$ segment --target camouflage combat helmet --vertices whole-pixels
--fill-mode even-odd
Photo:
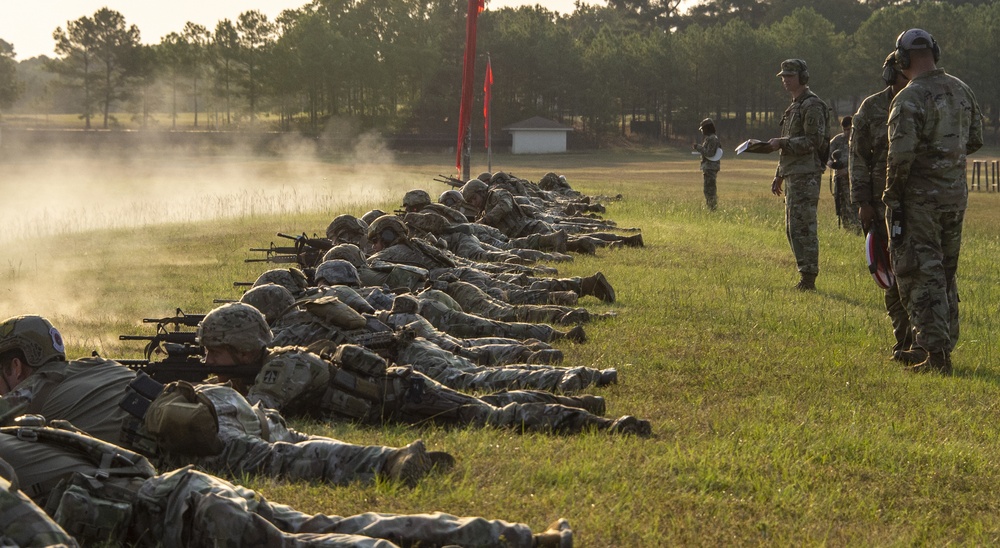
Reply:
[[[478,180],[488,183],[490,182],[492,176],[493,175],[488,172],[482,172],[484,173],[480,173],[477,177]]]
[[[538,184],[539,188],[546,190],[550,190],[560,187],[560,182],[559,177],[556,173],[552,172],[548,172],[541,178]]]
[[[197,330],[196,339],[199,344],[206,347],[228,346],[240,352],[253,352],[261,350],[272,341],[273,336],[264,316],[259,310],[248,304],[238,302],[223,305],[210,311],[200,323]]]
[[[267,283],[250,289],[240,298],[240,302],[247,304],[255,308],[264,314],[266,321],[270,323],[276,320],[281,314],[295,303],[295,299],[289,291],[284,287],[280,285],[271,283]]]
[[[404,195],[403,204],[402,203],[404,209],[409,212],[418,211],[431,204],[431,199],[429,195],[425,190],[419,189],[414,189],[409,191]]]
[[[353,244],[343,243],[333,247],[324,254],[323,261],[338,259],[345,260],[350,263],[356,268],[362,268],[367,266],[365,259],[364,254],[358,246]]]
[[[61,334],[47,319],[36,315],[24,315],[10,318],[0,324],[0,354],[13,349],[20,349],[23,353],[28,366],[35,368],[54,360],[65,360],[65,347]]]
[[[442,193],[439,197],[438,202],[452,208],[459,206],[465,201],[461,192],[455,189],[451,189]]]
[[[392,303],[391,313],[396,314],[417,314],[419,310],[419,302],[417,298],[411,295],[404,294],[402,295],[396,295]]]
[[[466,202],[470,202],[472,197],[476,195],[488,192],[489,188],[486,183],[477,179],[471,179],[464,185],[460,189],[463,198]]]
[[[408,239],[409,233],[405,224],[397,217],[393,215],[383,215],[374,221],[369,227],[367,237],[369,242],[381,240],[384,247],[388,247],[403,240],[404,241]]]
[[[489,182],[493,184],[500,184],[510,182],[513,178],[512,176],[502,171],[498,171],[492,175]]]
[[[322,262],[316,269],[314,276],[317,284],[322,281],[330,285],[345,285],[355,287],[360,287],[361,283],[357,269],[351,262],[343,259],[333,259]]]
[[[252,287],[257,287],[268,283],[272,283],[283,286],[294,296],[298,296],[309,286],[308,279],[302,271],[293,267],[284,269],[281,268],[268,270],[261,274],[253,284]]]
[[[375,220],[382,216],[386,214],[383,210],[374,209],[365,213],[361,218],[361,220],[370,226]]]
[[[339,236],[346,233],[352,233],[362,235],[366,233],[367,227],[367,223],[349,214],[343,214],[337,216],[330,224],[327,228],[326,235],[330,240],[337,241]]]

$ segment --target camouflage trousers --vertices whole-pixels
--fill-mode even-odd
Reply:
[[[577,433],[589,428],[609,429],[614,421],[593,414],[581,408],[549,403],[510,403],[501,407],[489,403],[480,398],[453,390],[417,372],[404,368],[391,368],[390,375],[392,401],[385,402],[382,419],[413,424],[431,422],[444,425],[515,428],[519,430],[555,433]]]
[[[909,349],[913,344],[913,330],[909,320],[909,316],[901,300],[897,282],[884,291],[884,306],[892,326],[895,341],[893,351]],[[882,215],[874,220],[871,230],[879,231],[884,241],[888,241],[886,224],[884,220],[884,206],[881,211]]]
[[[0,476],[0,546],[32,547],[53,546],[63,546],[74,547],[78,546],[77,542],[71,537],[39,507],[17,489],[11,489],[11,484]]]
[[[861,224],[858,215],[858,211],[851,203],[849,172],[845,169],[843,170],[837,170],[837,173],[834,177],[834,190],[835,210],[838,214],[839,223],[842,228],[861,234]]]
[[[556,330],[549,325],[518,322],[503,322],[448,309],[450,310],[434,310],[424,314],[434,327],[455,337],[462,338],[475,338],[492,336],[517,339],[517,340],[534,339],[549,342],[557,338]]]
[[[529,304],[512,304],[493,298],[477,287],[469,283],[460,281],[448,284],[446,292],[451,297],[461,306],[464,311],[494,320],[509,322],[548,323],[571,323],[586,322],[590,320],[589,312],[584,308],[576,309],[564,306]]]
[[[817,210],[822,172],[789,175],[785,177],[785,219],[786,235],[796,261],[798,273],[818,274],[819,241],[818,243]]]
[[[184,468],[146,480],[137,494],[136,512],[152,534],[146,537],[165,546],[243,547],[258,546],[297,546],[390,548],[399,545],[518,546],[528,548],[532,542],[532,533],[526,525],[479,518],[462,518],[440,513],[404,515],[375,513],[366,513],[349,517],[305,514],[285,505],[270,503],[259,493],[189,468]]]
[[[717,180],[718,170],[703,170],[703,191],[707,206],[709,210],[715,210],[717,206]]]
[[[395,361],[402,365],[410,365],[418,371],[452,389],[486,392],[493,392],[501,390],[524,389],[543,390],[552,392],[573,393],[597,383],[601,375],[600,370],[583,367],[567,368],[545,365],[478,366],[467,359],[453,354],[421,338],[417,338],[409,344],[399,349]]]
[[[904,221],[901,241],[895,242],[890,239],[890,255],[902,304],[906,310],[914,330],[916,344],[929,352],[952,351],[959,338],[959,302],[956,278],[965,211],[936,211],[916,208],[904,202]]]

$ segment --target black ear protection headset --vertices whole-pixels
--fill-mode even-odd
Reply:
[[[396,240],[399,236],[396,231],[390,228],[384,228],[379,234],[379,236],[384,245],[388,245]]]
[[[884,62],[882,74],[882,79],[887,86],[891,86],[895,82],[897,77],[900,76],[896,66],[897,65],[895,51],[889,54]]]
[[[798,78],[800,85],[804,85],[808,84],[809,78],[809,73],[807,69],[806,70],[798,71]]]
[[[936,41],[931,35],[922,29],[914,28],[901,33],[898,37],[896,43],[896,54],[900,68],[904,70],[909,68],[911,62],[909,50],[914,49],[924,49],[912,47],[920,39],[927,43],[932,52],[935,64],[940,60],[941,50]]]

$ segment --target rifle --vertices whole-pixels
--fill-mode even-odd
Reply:
[[[277,236],[295,241],[295,247],[298,253],[303,253],[302,247],[307,247],[312,248],[312,250],[323,252],[327,251],[334,246],[331,240],[326,238],[308,237],[304,233],[300,235],[296,236],[279,232]]]
[[[291,264],[289,263],[301,264],[300,257],[299,255],[284,255],[270,254],[262,258],[248,258],[243,261],[246,263],[251,263],[262,262],[280,264]]]
[[[169,355],[162,361],[154,362],[150,360],[114,360],[138,373],[144,373],[155,380],[164,384],[175,381],[181,380],[193,383],[201,382],[211,375],[222,375],[227,377],[243,379],[252,384],[261,368],[260,364],[252,365],[216,366],[204,364],[200,356]]]
[[[165,325],[171,324],[175,326],[175,332],[180,326],[197,327],[204,318],[206,314],[185,314],[181,308],[175,308],[175,316],[162,318],[146,318],[142,319],[142,323],[154,323],[158,324],[158,329]]]
[[[460,179],[440,174],[432,180],[443,183],[448,185],[454,188],[459,188],[464,186],[465,182]]]

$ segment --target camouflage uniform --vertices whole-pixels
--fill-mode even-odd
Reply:
[[[885,220],[885,206],[880,199],[884,191],[888,142],[888,135],[886,130],[889,108],[893,95],[892,87],[888,87],[884,90],[870,96],[863,101],[853,118],[849,162],[851,201],[853,211],[857,212],[860,206],[869,203],[875,210],[875,217],[869,230],[876,230],[882,241],[888,241]],[[909,349],[913,343],[912,331],[907,313],[900,299],[898,287],[895,283],[884,292],[884,304],[892,325],[895,342],[893,352]]]
[[[136,376],[135,372],[113,361],[99,358],[89,358],[70,362],[56,361],[47,363],[35,369],[34,373],[0,399],[0,415],[19,405],[25,405],[19,412],[25,414],[39,414],[49,418],[65,420],[101,439],[113,443],[120,443],[122,433],[121,424],[128,415],[118,404],[130,383]]]
[[[861,230],[856,208],[851,206],[850,174],[849,166],[849,140],[845,133],[840,133],[831,138],[830,145],[831,167],[833,169],[835,209],[838,215],[840,224],[843,228],[856,232]],[[833,167],[833,159],[835,155],[841,167]]]
[[[818,274],[819,248],[817,222],[817,209],[824,166],[819,157],[818,152],[827,139],[827,120],[825,104],[807,87],[800,96],[794,99],[784,113],[781,123],[781,143],[779,163],[775,176],[785,178],[785,206],[786,235],[796,260],[798,272],[814,276]]]
[[[721,147],[719,137],[714,133],[706,135],[703,141],[700,145],[695,145],[695,150],[701,153],[701,157],[700,168],[703,173],[703,190],[707,207],[711,210],[715,210],[717,206],[717,176],[721,166],[721,161],[711,159]]]
[[[319,410],[323,412],[369,424],[392,422],[415,424],[430,422],[446,425],[509,427],[521,430],[563,433],[575,433],[589,428],[646,435],[650,433],[649,423],[627,416],[612,420],[595,415],[581,408],[545,403],[512,403],[499,407],[479,398],[453,390],[408,367],[389,367],[382,358],[361,347],[341,345],[327,361],[301,348],[289,347],[273,350],[266,359],[263,367],[248,395],[249,401],[293,413]]]
[[[490,319],[508,322],[548,323],[571,324],[589,322],[591,317],[588,311],[584,308],[574,308],[552,305],[510,304],[499,299],[495,299],[479,288],[466,282],[457,281],[447,284],[443,291],[453,298],[465,311]]]
[[[915,330],[916,344],[930,353],[950,353],[957,342],[959,334],[958,294],[956,278],[964,215],[968,197],[966,182],[966,155],[977,151],[983,144],[981,111],[971,90],[960,80],[945,73],[943,69],[935,69],[916,76],[892,101],[888,119],[889,137],[887,179],[883,200],[889,213],[890,254],[901,298]],[[893,225],[899,223],[902,235],[893,234]]]
[[[450,545],[530,548],[535,541],[528,525],[480,518],[461,518],[441,513],[404,515],[380,513],[367,513],[349,517],[304,514],[290,507],[269,502],[261,494],[186,466],[161,475],[142,457],[81,434],[50,428],[23,428],[19,433],[7,428],[0,436],[0,457],[10,457],[14,467],[44,489],[38,490],[34,500],[47,507],[66,529],[80,533],[83,542],[147,546],[241,547],[245,546],[330,547],[357,547],[390,548],[400,545]],[[54,462],[65,464],[57,469],[49,465]],[[116,455],[102,463],[101,456]],[[62,480],[67,480],[60,488],[52,488]]]
[[[40,508],[6,479],[0,476],[0,546],[33,547],[50,547],[54,546],[77,547],[77,542],[70,536]]]

